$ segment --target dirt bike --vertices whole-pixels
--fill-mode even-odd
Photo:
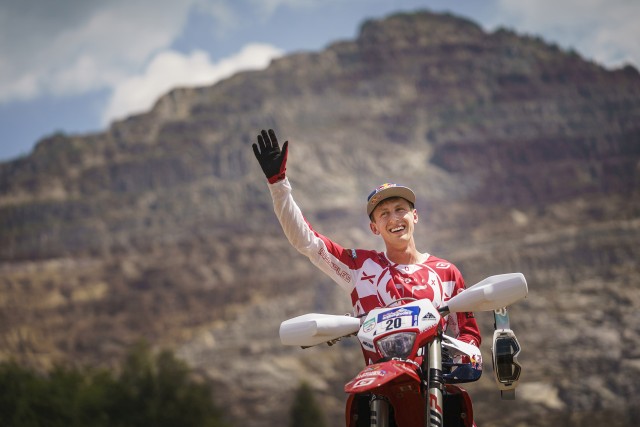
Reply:
[[[378,308],[358,317],[310,313],[284,321],[280,327],[280,337],[283,344],[306,348],[327,342],[331,345],[343,338],[357,334],[368,365],[344,386],[348,395],[345,416],[346,427],[474,427],[472,404],[468,392],[456,384],[478,380],[482,372],[482,356],[476,347],[443,334],[444,319],[448,314],[459,312],[493,311],[496,319],[492,353],[495,377],[504,399],[513,399],[521,369],[517,359],[521,347],[510,328],[506,306],[526,297],[528,292],[526,280],[520,272],[489,277],[454,296],[438,309],[428,300],[400,299],[386,307]]]

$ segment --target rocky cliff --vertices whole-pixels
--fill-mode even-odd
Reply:
[[[421,220],[416,232],[421,248],[457,263],[470,285],[491,274],[521,270],[529,281],[530,297],[512,308],[512,324],[522,344],[523,379],[516,402],[500,401],[488,365],[483,380],[468,387],[474,399],[477,421],[484,426],[521,425],[636,425],[640,367],[640,268],[640,74],[631,66],[611,71],[545,41],[506,30],[487,33],[476,24],[456,16],[420,12],[364,22],[356,39],[333,43],[320,52],[302,52],[277,59],[266,70],[241,73],[210,87],[176,89],[161,98],[149,112],[114,123],[104,132],[88,135],[54,135],[43,139],[29,156],[0,165],[0,356],[43,368],[62,361],[84,364],[112,365],[133,341],[143,337],[159,347],[169,347],[218,385],[219,397],[238,426],[262,427],[284,422],[293,390],[303,378],[311,383],[336,426],[342,422],[343,385],[362,364],[355,341],[305,350],[281,347],[276,333],[281,320],[310,311],[345,313],[350,311],[347,297],[287,244],[273,213],[267,187],[250,147],[259,129],[272,127],[291,144],[288,172],[297,201],[314,227],[347,247],[381,247],[368,230],[363,201],[372,188],[383,182],[399,182],[417,189]],[[493,328],[490,314],[478,314],[485,341],[482,346],[487,357]]]

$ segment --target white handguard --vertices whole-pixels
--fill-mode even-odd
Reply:
[[[360,325],[360,319],[345,315],[331,315],[325,314],[309,313],[282,322],[279,331],[281,342],[285,345],[308,347],[335,340],[358,332]]]
[[[489,311],[504,307],[526,297],[528,292],[526,279],[522,273],[510,273],[491,276],[468,288],[451,298],[447,303],[448,308],[450,312],[460,312]]]

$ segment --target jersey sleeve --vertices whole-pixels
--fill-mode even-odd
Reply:
[[[475,346],[479,348],[481,343],[481,334],[473,312],[464,312],[460,313],[455,313],[457,329],[457,338],[460,340]],[[453,274],[455,281],[455,288],[453,294],[453,296],[465,289],[466,287],[463,276],[457,268],[452,265]]]
[[[273,200],[275,213],[281,225],[285,235],[293,247],[301,253],[309,258],[312,263],[330,277],[342,288],[348,292],[352,291],[355,283],[354,268],[355,251],[344,248],[330,239],[315,231],[305,219],[300,209],[292,197],[292,188],[289,181],[285,179],[269,185],[270,192]]]

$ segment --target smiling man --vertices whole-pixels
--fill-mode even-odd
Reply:
[[[375,308],[386,306],[402,298],[430,299],[437,308],[466,287],[463,278],[457,267],[447,261],[416,249],[414,231],[419,218],[415,205],[415,193],[407,187],[388,183],[375,188],[367,198],[366,211],[370,219],[370,230],[384,240],[385,252],[363,249],[346,249],[329,238],[315,231],[305,219],[293,198],[291,185],[286,176],[286,165],[288,154],[288,141],[280,148],[275,132],[262,130],[253,147],[254,153],[268,181],[276,215],[290,243],[350,295],[355,315],[361,315]],[[472,313],[458,313],[447,317],[447,333],[478,348],[481,341],[479,328]]]

